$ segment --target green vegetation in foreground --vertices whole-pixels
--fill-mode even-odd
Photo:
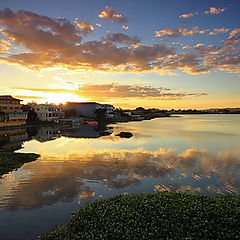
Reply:
[[[166,192],[162,193],[145,194],[127,195],[120,195],[110,199],[95,201],[86,205],[78,211],[67,225],[62,226],[40,238],[42,240],[57,240],[61,239],[70,240],[76,239],[89,240],[99,240],[103,239],[116,240],[118,239],[131,240],[189,239],[240,239],[240,230],[239,226],[240,212],[240,196],[224,196],[210,197],[199,195],[190,195],[182,193],[171,193]]]
[[[0,152],[0,176],[16,169],[20,167],[25,163],[33,161],[37,159],[40,155],[32,153],[23,153],[5,152]]]

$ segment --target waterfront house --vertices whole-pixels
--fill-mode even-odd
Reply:
[[[28,107],[36,112],[37,116],[40,121],[53,121],[64,116],[64,114],[60,107],[56,106],[57,105],[47,104],[40,104],[38,105],[28,105]]]
[[[25,125],[26,123],[27,116],[27,112],[23,112],[22,107],[21,100],[16,98],[14,98],[10,95],[4,95],[0,96],[0,127],[17,126]]]

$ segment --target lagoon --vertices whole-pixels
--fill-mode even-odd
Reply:
[[[17,239],[32,239],[51,230],[57,225],[65,223],[71,218],[71,213],[77,210],[88,202],[98,199],[107,198],[123,193],[132,193],[162,191],[185,192],[208,195],[240,194],[240,115],[207,114],[205,115],[186,115],[155,119],[147,121],[111,124],[106,126],[82,126],[77,128],[65,129],[46,127],[6,131],[1,133],[0,149],[5,151],[30,152],[40,154],[40,158],[33,162],[27,163],[16,171],[3,175],[0,179],[0,235],[2,240]],[[123,131],[133,133],[133,138],[122,138],[116,135]]]

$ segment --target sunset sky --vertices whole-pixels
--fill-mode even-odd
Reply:
[[[195,108],[200,109],[230,107],[240,107],[240,0],[204,0],[200,1],[186,0],[58,0],[31,1],[27,0],[0,0],[0,95],[10,94],[22,99],[24,103],[35,101],[39,103],[64,103],[68,101],[94,101],[113,104],[118,107],[127,108],[134,108],[140,106],[170,109],[175,108]]]

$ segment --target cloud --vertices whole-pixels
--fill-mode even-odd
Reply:
[[[183,53],[177,54],[175,48],[162,44],[140,44],[140,39],[134,36],[130,36],[121,33],[111,34],[106,34],[100,41],[85,41],[86,33],[93,29],[93,25],[83,22],[78,22],[72,23],[66,19],[62,18],[52,18],[25,11],[20,11],[14,12],[6,8],[0,12],[0,17],[1,33],[5,36],[0,42],[0,48],[2,53],[0,56],[0,62],[4,62],[10,64],[17,64],[33,70],[56,67],[72,70],[90,70],[112,72],[156,72],[162,74],[173,74],[174,70],[179,70],[192,74],[206,73],[222,67],[217,64],[206,65],[206,57],[214,52],[206,52],[207,49],[199,46],[193,47],[194,53]],[[192,36],[196,34],[225,33],[230,30],[226,28],[217,28],[210,30],[203,30],[196,27],[189,29],[183,28],[169,29],[165,29],[155,32],[157,37],[163,37]],[[236,58],[234,46],[239,43],[239,39],[238,35],[239,29],[230,31],[229,38],[223,41],[225,48],[221,47],[221,56],[231,58]],[[215,46],[211,49],[218,51],[220,47]],[[127,44],[127,46],[119,46],[119,43]],[[13,48],[13,52],[8,50]],[[235,63],[235,59],[231,60]]]
[[[121,27],[125,30],[128,30],[130,28],[128,26],[124,25]]]
[[[21,99],[46,99],[44,97],[36,96],[29,96],[21,95],[17,95],[14,97]]]
[[[105,9],[100,12],[98,16],[98,17],[103,19],[107,19],[113,22],[120,23],[124,23],[128,22],[127,18],[124,16],[119,12],[111,7],[105,7]]]
[[[225,11],[227,9],[225,8],[220,8],[214,7],[210,7],[209,10],[204,11],[205,14],[219,14]]]
[[[5,9],[0,12],[0,23],[3,27],[2,33],[14,44],[22,47],[22,51],[10,54],[5,57],[0,57],[0,61],[14,64],[18,64],[36,70],[52,67],[64,67],[70,69],[83,69],[107,71],[151,71],[151,62],[175,53],[174,49],[162,44],[148,45],[139,45],[132,47],[118,47],[114,44],[110,42],[96,41],[82,42],[83,37],[82,30],[65,19],[55,18],[51,18],[24,11],[13,12],[9,9]],[[132,41],[138,42],[138,38],[127,38]],[[114,36],[125,36],[120,34]]]
[[[0,11],[0,23],[3,27],[1,33],[10,40],[17,44],[22,45],[31,51],[36,52],[46,52],[46,48],[49,51],[56,51],[64,49],[82,40],[81,32],[76,29],[74,25],[67,20],[62,18],[50,18],[45,16],[41,16],[37,14],[25,11],[19,11],[15,13],[6,7],[4,10]]]
[[[211,30],[212,29],[200,29],[197,26],[190,29],[183,28],[169,29],[164,29],[157,31],[155,31],[155,37],[169,37],[173,38],[181,36],[192,36],[198,34],[203,34],[216,35],[220,33],[225,33],[231,30],[228,28],[215,28]]]
[[[201,30],[197,27],[194,27],[190,29],[183,28],[169,29],[165,29],[157,31],[155,31],[155,36],[158,37],[164,37],[162,36],[172,37],[187,36],[192,36],[196,34],[205,34],[206,32],[206,30]]]
[[[115,33],[117,34],[105,34],[107,35],[103,36],[103,40],[114,42],[126,44],[136,44],[140,42],[140,38],[136,36],[131,37],[125,34],[119,33]]]
[[[218,14],[223,13],[226,9],[226,7],[224,8],[210,7],[209,10],[205,10],[205,11],[201,13],[199,12],[189,13],[180,15],[179,18],[185,19],[194,17],[195,16],[201,14]]]
[[[204,44],[202,43],[198,43],[193,47],[196,48],[200,48],[204,46]]]
[[[77,20],[75,20],[74,23],[86,34],[87,34],[93,31],[94,30],[94,26],[92,24],[85,22],[81,22]]]
[[[211,72],[211,67],[210,67],[204,63],[197,53],[180,53],[182,54],[173,55],[164,61],[160,63],[160,67],[166,71],[172,71],[178,69],[180,69],[187,73],[192,74],[206,73]]]
[[[202,61],[205,66],[209,66],[212,69],[216,69],[222,71],[234,73],[239,73],[240,71],[240,56],[238,48],[236,48],[230,44],[227,44],[228,42],[223,46],[219,46],[209,45],[201,48],[195,53],[200,57],[202,57]]]
[[[190,18],[194,16],[194,14],[193,13],[189,13],[187,14],[183,14],[178,17],[180,18]]]
[[[7,53],[10,47],[10,42],[6,40],[2,39],[0,39],[0,54],[4,54]]]
[[[106,99],[121,98],[143,98],[163,100],[178,100],[182,99],[186,97],[193,97],[204,96],[208,94],[202,93],[186,93],[174,90],[175,89],[157,88],[146,86],[127,85],[113,84],[107,84],[105,85],[84,85],[80,88],[79,88],[78,92],[80,96],[92,96],[94,100],[95,99],[97,98],[102,100]]]
[[[235,73],[240,73],[240,56],[239,52],[235,52],[230,53],[226,53],[228,54],[222,53],[218,53],[217,55],[209,56],[204,57],[205,64],[210,66],[213,67],[217,68],[222,71],[234,72]]]
[[[225,33],[231,30],[228,28],[216,28],[212,30],[209,30],[209,35],[217,35],[219,33]]]
[[[240,28],[238,28],[233,30],[232,30],[229,35],[228,39],[227,39],[221,42],[227,45],[236,45],[234,46],[240,45]]]
[[[158,88],[146,86],[129,85],[115,84],[101,84],[97,85],[91,84],[85,84],[76,90],[54,89],[50,89],[20,88],[23,90],[35,91],[39,92],[62,93],[71,93],[80,96],[84,98],[89,98],[95,101],[103,101],[115,99],[119,99],[138,98],[140,99],[145,98],[159,100],[179,100],[183,99],[187,97],[195,97],[206,96],[206,93],[187,93],[179,90],[173,89],[162,88],[160,87]]]

